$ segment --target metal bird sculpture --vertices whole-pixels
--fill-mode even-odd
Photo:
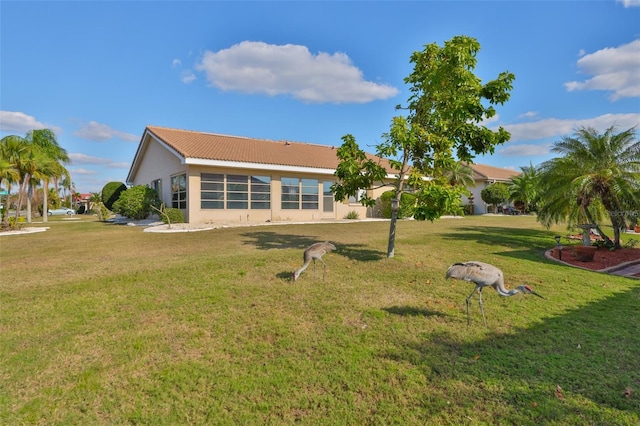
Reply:
[[[327,241],[323,242],[320,242],[313,244],[304,250],[303,259],[304,262],[301,268],[295,271],[293,278],[295,282],[304,270],[308,267],[311,261],[313,261],[314,267],[314,278],[315,276],[316,264],[316,260],[319,260],[323,265],[323,283],[325,277],[326,263],[322,259],[323,255],[337,249],[335,246]]]
[[[504,285],[504,277],[502,271],[493,265],[477,261],[470,261],[462,263],[456,263],[450,266],[446,273],[446,278],[455,278],[475,283],[475,287],[471,294],[466,298],[466,304],[468,325],[470,322],[469,305],[472,297],[477,291],[479,296],[479,303],[485,327],[486,327],[486,321],[483,308],[482,293],[483,288],[488,287],[493,287],[500,296],[509,297],[518,293],[531,294],[544,299],[542,296],[533,291],[531,287],[527,285],[522,285],[517,287],[512,290],[507,290]]]

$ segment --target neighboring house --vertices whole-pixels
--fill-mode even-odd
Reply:
[[[276,141],[148,126],[143,134],[127,178],[127,185],[146,185],[156,190],[167,207],[180,208],[187,223],[295,221],[319,221],[325,219],[341,219],[354,210],[361,217],[366,217],[369,211],[354,198],[336,203],[330,188],[335,182],[334,173],[339,162],[336,153],[336,147],[286,141]],[[387,160],[367,154],[389,170],[389,186],[370,190],[368,195],[375,198],[392,187],[392,169]]]
[[[489,206],[482,199],[481,194],[482,190],[492,183],[501,182],[507,184],[509,183],[512,177],[520,175],[521,173],[513,170],[478,164],[468,164],[474,173],[475,186],[466,188],[473,194],[474,210],[474,214],[484,214],[489,212]],[[469,202],[468,197],[463,197],[463,204],[468,204]]]
[[[75,194],[74,203],[75,205],[71,207],[76,209],[76,211],[84,213],[90,213],[90,209],[91,205],[90,201],[92,194],[88,193],[84,193],[82,194]]]

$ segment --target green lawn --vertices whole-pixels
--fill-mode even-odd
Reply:
[[[145,233],[141,228],[108,224],[89,220],[49,220],[47,232],[0,237],[0,424],[291,424],[375,424],[636,425],[640,423],[640,281],[566,267],[544,259],[543,250],[551,248],[561,227],[545,230],[530,217],[472,217],[428,222],[402,221],[398,225],[395,259],[385,259],[388,230],[387,222],[247,227],[184,233]],[[466,323],[465,298],[474,287],[467,282],[443,279],[451,262],[482,259],[503,269],[509,287],[528,283],[546,299],[520,295],[501,299],[491,288],[483,293],[488,327],[483,326],[476,298],[471,305],[472,325]],[[308,268],[297,282],[291,281],[292,272],[302,264],[302,249],[315,241],[331,240],[339,249],[324,258],[328,265],[325,283]]]

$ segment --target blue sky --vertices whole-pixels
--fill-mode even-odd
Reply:
[[[551,144],[582,126],[590,126],[602,131],[615,124],[621,131],[640,124],[640,0],[610,1],[420,1],[405,2],[329,1],[322,2],[106,1],[1,1],[0,6],[0,136],[25,134],[30,129],[51,127],[73,161],[67,167],[78,192],[98,192],[108,181],[124,181],[145,127],[151,125],[268,139],[340,145],[342,135],[353,134],[362,148],[372,153],[389,127],[397,104],[405,104],[410,94],[403,80],[411,73],[410,54],[433,42],[441,44],[459,34],[475,37],[481,45],[476,73],[485,82],[508,70],[516,75],[511,99],[486,126],[502,126],[512,133],[511,141],[497,148],[495,154],[475,158],[478,163],[514,169],[552,159]]]

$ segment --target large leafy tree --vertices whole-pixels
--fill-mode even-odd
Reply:
[[[393,117],[390,132],[384,135],[384,140],[376,149],[378,155],[389,160],[393,169],[396,197],[392,202],[392,209],[387,256],[394,257],[396,222],[400,199],[405,183],[413,188],[416,194],[415,219],[435,220],[458,205],[463,189],[448,183],[446,173],[457,160],[469,162],[477,154],[493,153],[496,145],[506,142],[511,135],[501,127],[496,132],[489,129],[481,123],[497,114],[493,105],[505,103],[509,98],[514,75],[507,72],[500,73],[497,78],[484,84],[474,73],[477,62],[476,57],[481,45],[474,39],[466,36],[457,36],[440,46],[435,43],[426,45],[423,51],[414,52],[409,61],[415,65],[413,71],[404,81],[410,85],[411,96],[408,100],[408,117]],[[358,147],[353,136],[343,136],[344,145],[337,152],[341,163],[336,172],[338,182],[332,187],[337,201],[356,194],[358,190],[371,188],[387,175],[384,168],[367,157]],[[366,205],[373,205],[375,200],[365,197],[360,200]]]
[[[501,182],[498,182],[490,184],[481,191],[481,196],[482,200],[486,203],[494,206],[497,211],[497,206],[505,202],[509,197],[509,191],[507,185]]]
[[[541,203],[537,219],[547,227],[553,223],[566,222],[570,225],[585,223],[594,224],[604,239],[616,248],[620,248],[620,232],[625,226],[625,209],[640,206],[640,143],[635,136],[635,127],[618,133],[612,125],[603,134],[590,127],[583,127],[576,130],[573,136],[564,137],[553,145],[552,152],[563,155],[540,164]],[[598,225],[598,220],[603,214],[607,215],[613,228],[614,241],[609,238]]]

